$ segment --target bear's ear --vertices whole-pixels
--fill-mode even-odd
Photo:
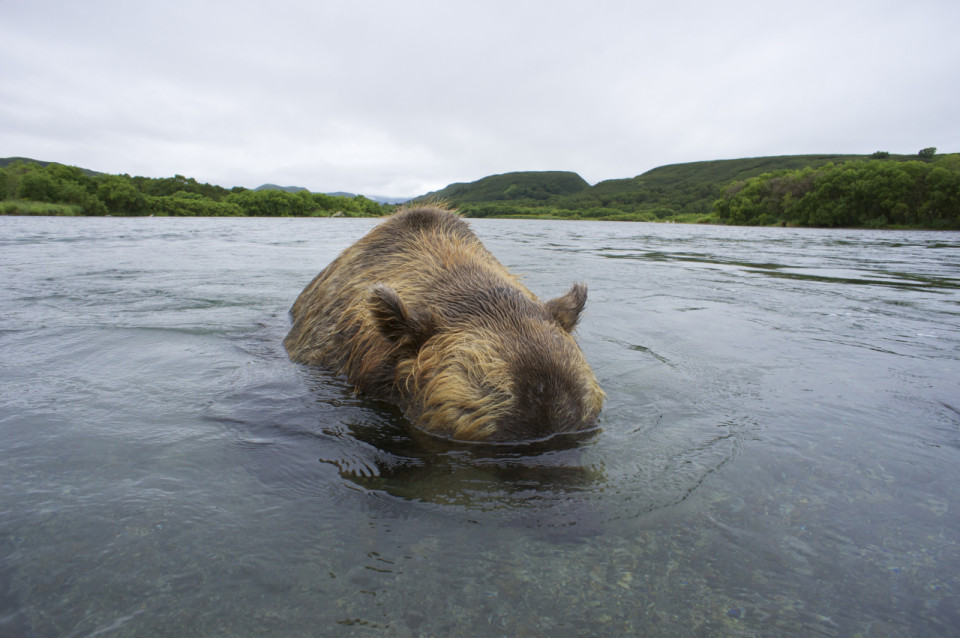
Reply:
[[[587,300],[587,288],[584,283],[578,282],[564,295],[546,302],[545,307],[551,316],[565,331],[570,332],[575,328]]]
[[[435,322],[432,313],[422,313],[409,310],[394,289],[384,284],[375,284],[370,290],[369,300],[371,313],[381,333],[392,343],[409,348],[416,352],[435,333]]]

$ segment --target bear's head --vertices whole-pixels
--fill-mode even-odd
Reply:
[[[565,295],[542,304],[509,285],[474,293],[454,304],[431,308],[410,308],[393,288],[379,283],[370,290],[371,315],[383,336],[393,345],[396,361],[396,389],[402,398],[408,417],[426,432],[461,440],[496,442],[518,442],[544,439],[559,433],[579,432],[593,428],[605,397],[572,334],[586,302],[586,286],[578,283]]]

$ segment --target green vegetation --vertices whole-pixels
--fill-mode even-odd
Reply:
[[[960,155],[953,154],[932,162],[855,161],[797,170],[778,171],[735,182],[728,186],[714,205],[720,222],[739,225],[785,225],[831,227],[918,227],[938,229],[960,229]],[[931,158],[932,154],[924,155],[925,149],[919,156]]]
[[[295,193],[303,191],[307,191],[308,189],[302,187],[294,186],[280,186],[273,184],[263,184],[255,189],[253,189],[257,191],[270,190],[287,191],[285,192]]]
[[[536,197],[511,197],[504,187],[493,191],[491,177],[469,184],[455,184],[430,195],[443,198],[471,217],[547,218],[771,225],[906,227],[923,228],[960,228],[956,210],[957,154],[937,156],[935,148],[927,148],[914,155],[892,155],[881,150],[871,155],[804,155],[709,161],[663,166],[633,178],[609,180],[570,193]],[[773,175],[784,180],[769,187],[783,189],[791,174],[820,175],[824,180],[831,171],[869,164],[869,170],[848,172],[845,177],[847,186],[858,189],[856,198],[835,194],[831,200],[822,194],[819,199],[811,198],[787,217],[779,208],[764,209],[750,199],[765,191],[754,182]],[[537,189],[545,174],[539,173],[513,173],[496,177],[500,184],[509,183],[514,193]],[[906,189],[904,171],[930,173],[922,188]],[[882,202],[869,204],[865,191],[873,192]],[[824,202],[827,210],[813,211],[815,202]],[[799,197],[798,185],[792,185],[791,198]],[[842,200],[843,213],[835,203]],[[780,204],[792,205],[795,199]],[[736,194],[736,201],[727,201]]]
[[[650,221],[718,221],[712,207],[725,186],[733,180],[754,176],[767,171],[812,166],[862,157],[850,155],[806,155],[709,161],[663,166],[633,178],[606,180],[591,187],[575,173],[544,172],[511,173],[488,177],[472,183],[451,185],[440,191],[428,194],[425,198],[439,198],[456,206],[470,217],[528,217]],[[556,187],[558,176],[563,176],[568,187],[562,190]]]
[[[0,204],[0,215],[51,216],[75,216],[84,215],[83,210],[80,206],[69,204],[56,204],[39,202],[21,201],[2,201]]]
[[[443,200],[470,217],[547,218],[795,226],[960,229],[960,154],[939,155],[932,146],[912,155],[894,155],[882,150],[869,155],[804,155],[709,161],[663,166],[633,178],[603,181],[591,187],[577,173],[556,171],[510,173],[490,176],[471,183],[456,183],[414,201]],[[380,216],[395,208],[360,196],[314,193],[299,188],[265,185],[253,191],[239,187],[229,190],[181,176],[160,179],[100,174],[70,166],[12,158],[0,161],[0,214],[49,215],[286,216]]]
[[[543,201],[554,197],[574,194],[589,188],[589,184],[575,172],[549,171],[542,172],[518,172],[489,176],[472,183],[454,183],[439,191],[429,193],[417,200],[442,200],[460,204],[474,202],[508,201],[519,200]]]
[[[393,209],[361,196],[347,197],[300,191],[234,188],[229,190],[178,175],[171,178],[153,178],[103,174],[55,163],[45,163],[16,158],[0,161],[0,214],[15,215],[42,215],[201,216],[379,216]]]

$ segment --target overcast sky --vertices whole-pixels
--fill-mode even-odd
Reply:
[[[913,153],[931,145],[944,152],[960,152],[960,3],[956,0],[832,1],[569,1],[233,0],[0,0],[0,157],[20,156],[81,166],[103,172],[162,177],[180,174],[223,186],[296,185],[323,192],[342,190],[370,195],[413,196],[456,182],[517,170],[571,170],[590,182],[634,176],[660,165],[691,161],[802,153]]]

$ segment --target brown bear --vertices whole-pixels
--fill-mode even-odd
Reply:
[[[402,208],[340,254],[302,292],[290,310],[293,327],[283,342],[292,361],[326,367],[346,376],[359,392],[396,403],[416,426],[432,434],[466,441],[515,442],[538,440],[559,433],[579,432],[593,428],[605,397],[572,334],[586,301],[586,285],[577,282],[565,295],[543,303],[498,262],[457,213],[434,205]]]

